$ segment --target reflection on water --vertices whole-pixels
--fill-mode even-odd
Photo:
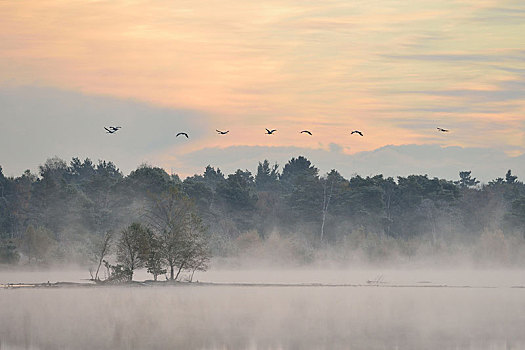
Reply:
[[[251,287],[207,286],[80,288],[16,290],[0,289],[0,349],[7,349],[310,349],[525,349],[525,289],[505,287],[523,282],[522,274],[510,271],[505,277],[512,280],[503,281],[494,276],[470,274],[470,283],[493,284],[504,282],[500,288],[411,288],[339,287]],[[269,274],[250,272],[208,272],[209,280],[224,282],[280,282],[303,283],[351,283],[356,279],[373,278],[377,271],[350,272],[332,271],[313,279],[312,270]],[[461,280],[468,277],[440,271],[383,273],[387,282],[411,283],[424,277],[433,282],[464,285]],[[341,278],[335,281],[337,272]]]

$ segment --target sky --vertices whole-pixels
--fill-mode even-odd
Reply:
[[[16,176],[54,156],[68,159],[74,156],[113,160],[125,174],[144,162],[184,176],[201,172],[208,163],[227,172],[240,168],[254,170],[258,161],[265,159],[282,164],[292,157],[305,154],[324,172],[336,167],[343,175],[384,173],[391,176],[417,173],[456,179],[460,170],[470,170],[484,181],[503,175],[509,167],[525,179],[525,23],[524,1],[404,1],[398,0],[352,1],[345,0],[217,1],[92,1],[82,0],[14,1],[0,0],[0,163],[5,174]],[[117,124],[123,128],[114,135],[105,134],[103,127]],[[189,140],[174,137],[178,131],[189,132]],[[278,129],[275,135],[264,135],[264,128]],[[226,136],[216,135],[215,129],[231,130]],[[354,128],[363,131],[364,137],[349,134]],[[450,133],[438,133],[436,126],[450,129]],[[298,133],[305,128],[313,132],[313,136]]]

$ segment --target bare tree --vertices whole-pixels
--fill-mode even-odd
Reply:
[[[204,252],[205,240],[204,235],[205,229],[200,218],[194,212],[194,207],[193,202],[175,188],[170,188],[167,192],[162,194],[153,201],[152,206],[148,214],[150,223],[157,233],[162,245],[163,259],[169,270],[170,276],[170,280],[177,280],[181,272],[186,269],[192,269],[193,262],[197,260],[196,257]],[[204,268],[204,263],[200,265]]]
[[[320,240],[322,243],[324,236],[324,229],[329,206],[333,193],[334,181],[336,180],[332,178],[330,181],[328,178],[323,180],[323,200],[322,215],[322,219],[320,236]],[[329,190],[327,189],[328,185],[327,182],[328,182],[330,183],[329,188],[330,186]]]
[[[190,282],[192,282],[195,271],[206,271],[211,257],[210,251],[207,244],[206,240],[198,239],[195,245],[195,251],[189,264],[188,269],[191,269]]]
[[[203,270],[207,269],[207,264],[209,261],[209,250],[207,245],[207,241],[204,235],[205,229],[201,219],[195,213],[190,213],[186,219],[185,229],[182,235],[181,234],[182,239],[179,243],[179,247],[176,265],[177,265],[178,269],[175,280],[179,277],[180,273],[184,270],[194,270],[198,269]]]
[[[95,258],[97,262],[97,266],[94,277],[92,274],[92,280],[99,281],[99,276],[98,278],[99,271],[105,257],[109,254],[113,238],[113,231],[107,231],[104,236],[99,242],[95,244],[94,250]]]
[[[168,191],[153,199],[151,208],[147,214],[150,224],[157,233],[160,238],[162,246],[163,258],[169,270],[171,280],[175,280],[175,270],[182,247],[185,222],[186,218],[189,214],[192,208],[191,202],[181,193],[175,188],[170,188]]]
[[[321,178],[321,182],[323,187],[323,196],[321,224],[320,241],[322,242],[324,238],[325,234],[325,226],[327,219],[330,205],[333,198],[336,197],[335,200],[340,196],[343,190],[345,181],[343,177],[333,168],[324,178]]]

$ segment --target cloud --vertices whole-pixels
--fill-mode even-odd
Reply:
[[[488,90],[460,89],[436,90],[401,91],[398,93],[413,94],[417,94],[450,97],[458,97],[467,99],[471,101],[479,102],[483,102],[506,101],[523,99],[525,96],[525,90],[523,87],[521,82],[507,82],[500,85],[503,87],[509,87],[511,88]]]
[[[386,144],[396,145],[429,143],[450,146],[492,148],[515,155],[525,150],[525,140],[521,123],[525,116],[523,22],[517,20],[525,11],[522,1],[483,1],[413,2],[380,0],[376,2],[335,0],[319,2],[293,0],[253,2],[227,0],[211,4],[207,1],[173,2],[148,0],[128,1],[29,1],[0,1],[0,75],[1,99],[0,162],[14,173],[55,154],[66,157],[73,155],[112,158],[127,171],[143,160],[178,168],[185,156],[197,150],[235,146],[296,148],[298,152],[319,146],[319,159],[328,152],[344,165],[344,153],[375,150]],[[100,125],[109,123],[126,123],[117,138],[98,133]],[[172,139],[171,131],[188,128],[192,136],[190,143]],[[276,138],[268,138],[258,130],[271,126],[280,130]],[[366,137],[358,139],[348,137],[347,129],[363,129]],[[227,139],[212,134],[215,127],[232,129]],[[447,137],[435,132],[435,126],[451,128],[455,132]],[[15,91],[12,86],[54,86],[60,90],[22,88]],[[297,130],[309,128],[315,133],[312,138],[299,137]],[[70,91],[79,91],[97,96],[77,94]]]
[[[58,156],[67,160],[74,156],[111,160],[127,173],[143,162],[161,166],[185,176],[200,172],[208,164],[230,171],[247,168],[254,171],[258,162],[267,159],[282,165],[294,156],[305,155],[324,172],[336,168],[348,176],[354,173],[365,175],[381,173],[391,176],[413,173],[427,173],[433,176],[454,178],[458,171],[469,169],[479,173],[478,177],[488,181],[508,168],[523,169],[521,164],[504,153],[521,154],[523,149],[519,145],[525,143],[525,133],[520,131],[524,124],[521,120],[512,131],[507,125],[489,121],[473,121],[467,118],[437,118],[433,120],[391,116],[386,120],[398,130],[408,130],[423,136],[428,144],[375,147],[368,151],[355,153],[373,134],[384,143],[388,142],[388,134],[377,136],[378,130],[367,128],[364,138],[351,137],[340,125],[321,124],[312,137],[303,137],[291,124],[285,128],[278,127],[280,134],[270,138],[257,128],[250,126],[234,128],[227,137],[217,136],[211,126],[218,120],[217,116],[193,110],[162,108],[138,101],[104,96],[95,96],[49,88],[24,87],[20,88],[0,88],[0,104],[2,111],[0,122],[0,160],[5,174],[18,175],[27,168],[34,169],[49,157]],[[456,141],[467,140],[472,145],[477,138],[483,144],[495,143],[505,139],[515,139],[515,145],[505,143],[492,147],[440,147]],[[118,125],[123,127],[116,135],[107,135],[102,127],[108,125]],[[177,131],[188,131],[190,140],[173,137]],[[451,128],[451,134],[443,135],[435,130],[436,126]],[[340,142],[335,136],[340,135],[346,142]],[[328,143],[320,142],[329,139]]]
[[[5,172],[12,175],[19,174],[26,168],[34,168],[38,164],[55,155],[67,159],[76,156],[112,160],[126,171],[133,169],[141,162],[151,161],[152,155],[174,146],[185,148],[184,140],[175,139],[175,132],[184,131],[189,133],[193,142],[203,138],[202,125],[209,123],[209,116],[196,111],[161,108],[132,100],[115,99],[110,97],[85,95],[78,93],[46,88],[25,87],[12,89],[0,89],[0,105],[2,111],[0,133],[0,160]],[[123,126],[121,130],[111,135],[105,133],[103,127],[109,125]]]
[[[455,62],[459,61],[476,62],[496,62],[501,59],[496,56],[492,55],[468,54],[412,54],[410,55],[383,55],[384,58],[392,59],[405,60],[430,61],[441,61],[439,62],[448,61]]]
[[[412,174],[427,174],[432,177],[457,179],[459,171],[471,170],[474,176],[483,181],[487,182],[494,178],[503,176],[509,168],[523,180],[525,177],[525,156],[515,157],[510,157],[498,150],[485,148],[441,147],[437,145],[417,145],[385,146],[372,151],[347,154],[341,152],[341,146],[331,143],[329,149],[311,149],[295,147],[280,147],[240,146],[221,148],[206,148],[183,155],[180,159],[180,164],[178,170],[189,174],[193,172],[202,173],[204,166],[209,164],[220,168],[228,173],[238,168],[245,169],[255,172],[258,161],[268,159],[271,163],[276,162],[282,166],[291,158],[302,155],[307,157],[323,174],[334,168],[347,177],[358,174],[363,176],[381,174],[388,176],[406,176]]]

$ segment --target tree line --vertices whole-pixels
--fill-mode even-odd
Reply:
[[[232,253],[232,242],[246,241],[246,235],[263,242],[276,232],[282,237],[300,237],[313,251],[355,239],[357,233],[376,239],[404,242],[423,240],[435,247],[458,242],[468,244],[487,234],[525,238],[525,185],[509,170],[505,176],[481,185],[469,171],[461,171],[457,180],[433,178],[426,175],[413,175],[394,178],[381,175],[345,178],[335,169],[323,175],[306,157],[291,158],[282,168],[265,160],[258,163],[256,174],[240,169],[226,176],[219,168],[207,166],[202,173],[183,179],[158,167],[142,165],[125,177],[113,162],[73,159],[69,162],[56,158],[48,159],[35,174],[28,171],[17,177],[5,177],[0,169],[0,263],[45,263],[49,261],[92,259],[103,263],[95,249],[109,232],[118,232],[115,265],[105,266],[127,276],[136,268],[143,267],[158,275],[166,269],[171,279],[184,270],[190,271],[198,265],[195,258],[180,258],[194,249],[203,252],[205,266],[210,255],[225,256]],[[134,251],[120,240],[126,235],[140,243]],[[406,244],[403,248],[409,256],[411,247]],[[184,236],[192,231],[191,239]],[[201,248],[191,246],[191,241]]]

